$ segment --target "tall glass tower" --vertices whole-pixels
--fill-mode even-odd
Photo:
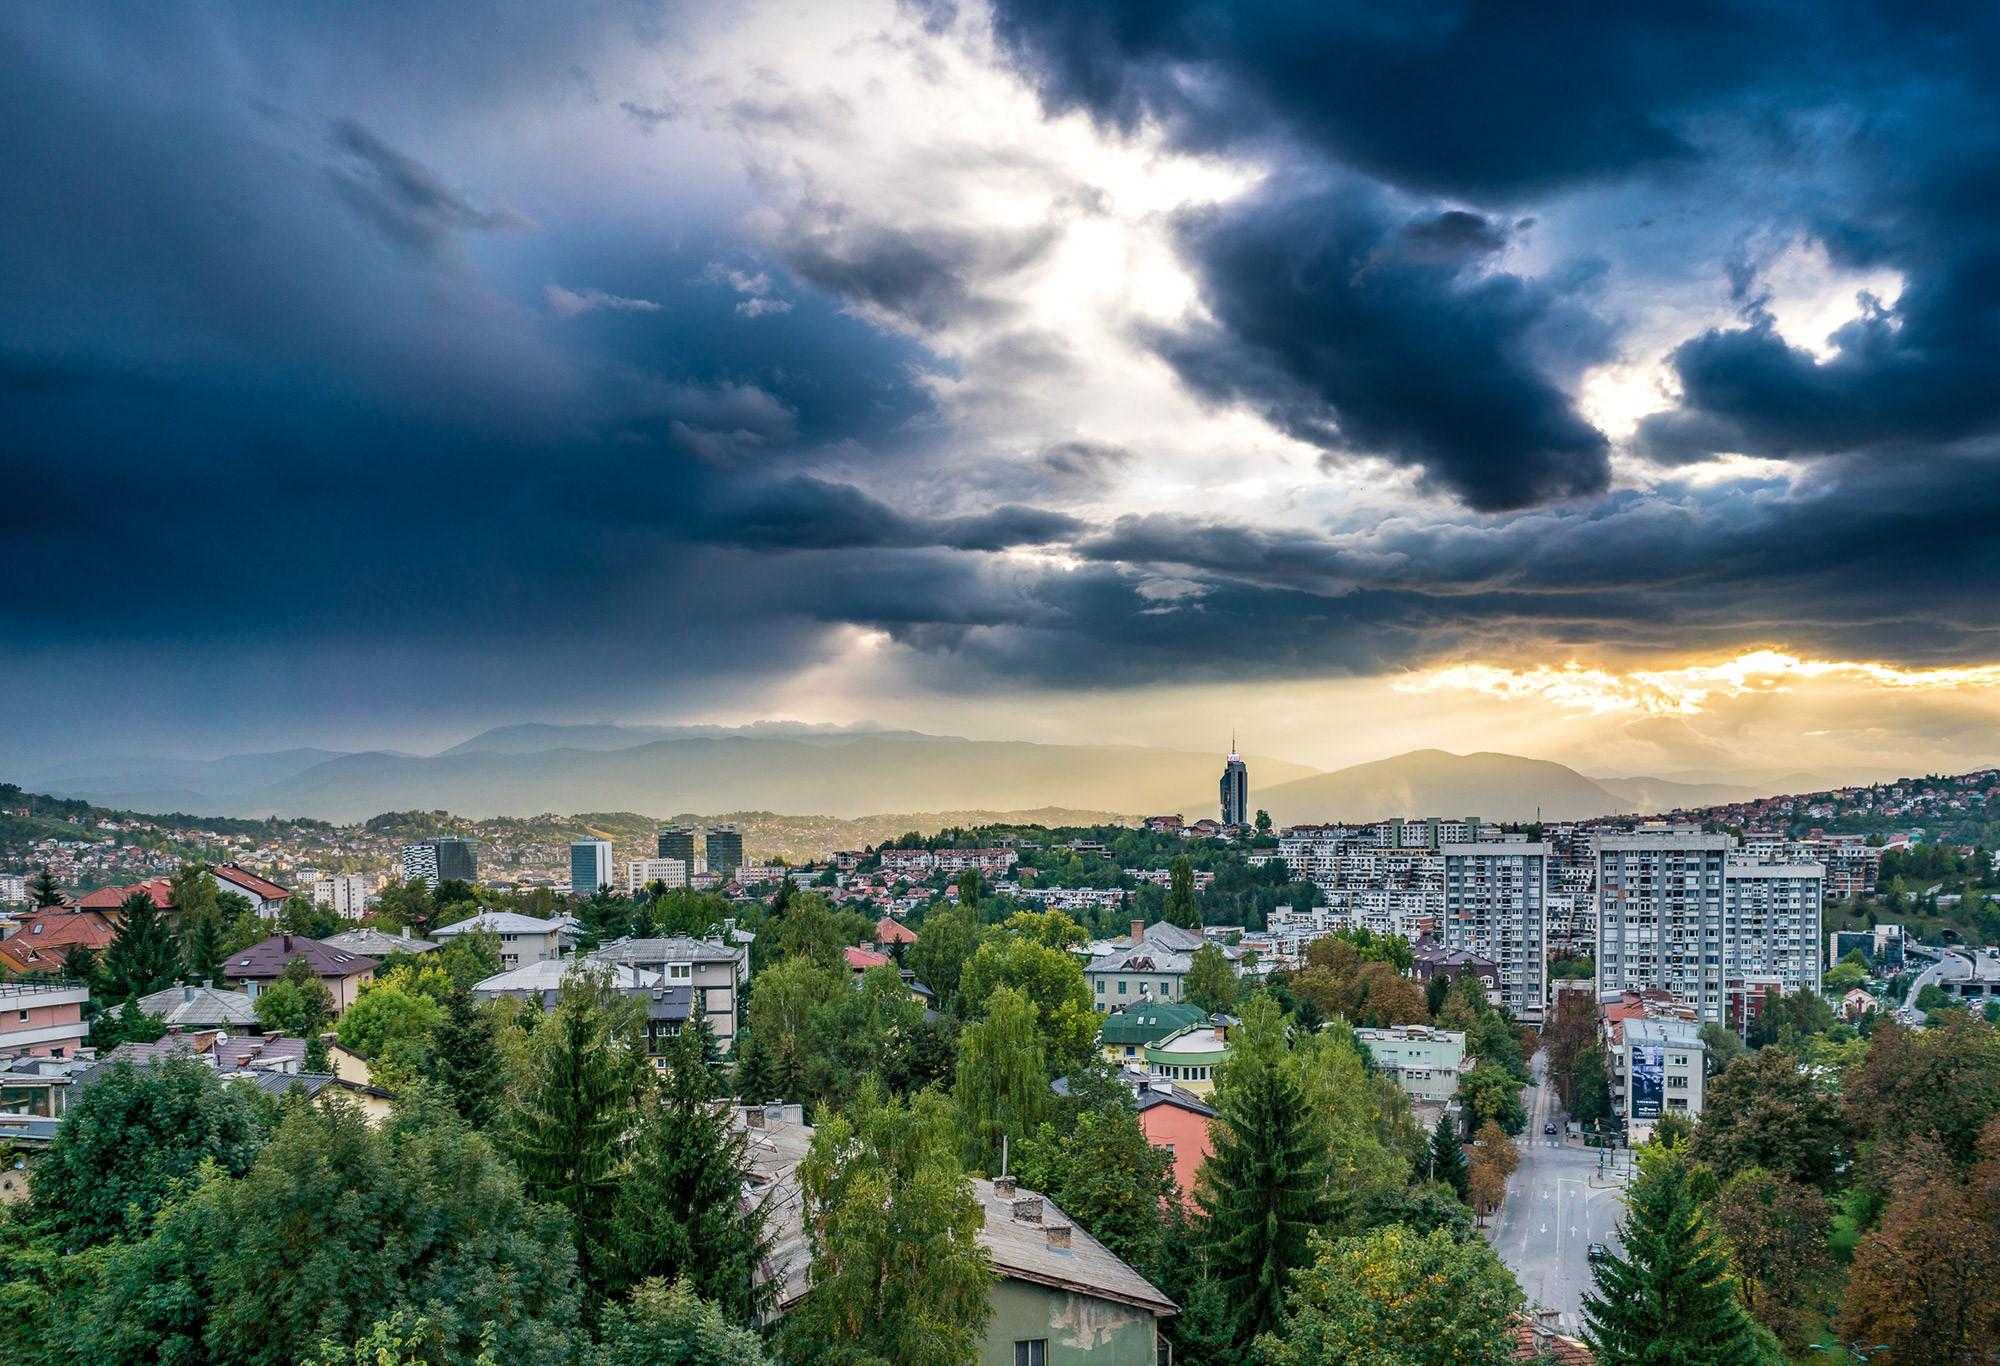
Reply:
[[[1222,823],[1226,826],[1240,826],[1249,824],[1247,780],[1247,767],[1235,749],[1234,736],[1220,784]]]

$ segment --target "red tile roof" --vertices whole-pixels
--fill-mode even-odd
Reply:
[[[888,956],[858,947],[848,947],[844,951],[848,965],[856,971],[864,971],[871,968],[888,964],[892,961]]]
[[[1539,1326],[1523,1316],[1516,1320],[1512,1333],[1515,1345],[1514,1360],[1524,1362],[1551,1360],[1563,1366],[1593,1366],[1594,1358],[1587,1346],[1578,1340]]]
[[[59,906],[20,914],[20,931],[0,944],[0,975],[23,975],[35,972],[61,971],[71,951],[82,946],[101,952],[114,938],[119,918],[99,910]]]
[[[917,942],[918,936],[914,930],[890,917],[885,916],[879,919],[875,927],[875,939],[878,944],[911,943]]]
[[[210,871],[218,881],[235,885],[261,899],[283,901],[291,895],[289,890],[242,868],[236,864],[213,865]]]
[[[166,878],[154,878],[127,886],[100,888],[79,899],[75,904],[79,908],[97,910],[116,910],[128,896],[140,892],[148,893],[156,908],[163,910],[171,909],[171,881]]]

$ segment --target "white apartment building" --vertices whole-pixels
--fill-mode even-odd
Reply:
[[[656,858],[628,860],[626,888],[628,895],[635,895],[654,882],[660,882],[670,890],[688,887],[689,870],[685,861],[677,858]]]
[[[29,897],[27,876],[15,874],[0,874],[0,904],[16,904],[28,902]]]
[[[344,919],[359,919],[365,916],[369,900],[377,891],[375,878],[360,873],[319,877],[311,885],[311,897],[316,904],[329,908]]]
[[[1546,915],[1549,845],[1522,839],[1444,844],[1442,851],[1444,893],[1439,938],[1446,948],[1475,954],[1498,965],[1502,1003],[1520,1020],[1541,1022],[1546,996]]]
[[[1655,987],[1690,1003],[1704,1020],[1726,1020],[1731,988],[1748,981],[1777,983],[1785,990],[1819,982],[1819,918],[1821,866],[1814,864],[1758,864],[1736,856],[1731,836],[1705,834],[1695,827],[1659,827],[1599,836],[1597,843],[1597,974],[1601,993]]]
[[[562,953],[561,932],[565,925],[573,922],[548,920],[507,911],[487,911],[433,931],[431,937],[442,942],[475,931],[490,931],[499,937],[503,970],[559,959]]]
[[[721,1046],[726,1049],[735,1038],[739,1023],[740,998],[749,974],[747,949],[733,944],[681,936],[654,938],[625,938],[606,943],[588,960],[592,964],[601,962],[658,974],[666,988],[685,987],[691,992],[690,1019],[705,1020]]]

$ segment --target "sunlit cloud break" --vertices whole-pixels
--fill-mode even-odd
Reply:
[[[1393,685],[1400,692],[1474,691],[1510,701],[1539,700],[1567,709],[1601,715],[1693,716],[1702,713],[1712,700],[1756,693],[1781,693],[1804,681],[1843,683],[1895,691],[1944,691],[1962,689],[2000,689],[2000,664],[1910,670],[1875,662],[1803,659],[1775,649],[1760,649],[1719,662],[1666,670],[1634,670],[1621,673],[1576,663],[1520,669],[1481,664],[1456,664],[1414,674]]]

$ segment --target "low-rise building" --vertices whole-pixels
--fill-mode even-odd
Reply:
[[[278,934],[229,956],[223,965],[224,979],[243,987],[253,999],[280,979],[287,965],[298,958],[307,961],[330,993],[336,1017],[355,1002],[362,988],[371,982],[378,963],[374,958],[349,952],[303,935]]]
[[[370,926],[359,926],[327,937],[323,942],[338,949],[381,959],[396,953],[416,955],[432,951],[442,946],[436,941],[414,936],[406,926],[393,934]]]
[[[253,910],[263,919],[276,919],[291,894],[290,890],[232,863],[211,865],[210,871],[218,886],[218,891],[238,894],[249,901]]]
[[[651,938],[626,938],[605,943],[591,958],[658,973],[664,986],[690,988],[692,1017],[704,1020],[722,1048],[729,1048],[739,1027],[742,992],[748,977],[748,954],[744,948],[731,944],[682,936]]]
[[[499,938],[501,962],[504,969],[537,962],[557,959],[562,956],[562,923],[508,911],[487,911],[432,931],[432,938],[445,941],[467,933],[492,932]]]
[[[82,948],[100,955],[110,944],[123,917],[115,909],[68,907],[45,908],[15,915],[17,929],[0,944],[0,978],[31,975],[58,976],[64,972],[70,955]]]
[[[79,983],[12,983],[0,983],[0,1055],[20,1053],[59,1059],[69,1056],[88,1034],[88,1027],[83,1020],[83,1011],[90,998],[88,987]]]
[[[218,988],[209,980],[198,985],[186,984],[171,987],[140,997],[137,1004],[142,1013],[159,1017],[171,1030],[221,1029],[231,1031],[258,1031],[261,1027],[256,1014],[254,999],[247,993]]]
[[[1179,1002],[1185,999],[1185,979],[1195,952],[1209,942],[1199,933],[1162,921],[1149,926],[1135,919],[1126,938],[1094,943],[1080,951],[1091,955],[1083,971],[1099,1010],[1111,1011],[1143,1000]],[[1239,949],[1218,945],[1219,952],[1235,967],[1242,957]]]
[[[1426,1103],[1448,1103],[1456,1097],[1459,1079],[1465,1068],[1465,1033],[1441,1030],[1422,1025],[1405,1025],[1387,1028],[1356,1028],[1354,1034],[1366,1045],[1379,1071],[1395,1080],[1414,1101]]]
[[[1212,1149],[1210,1126],[1217,1112],[1190,1089],[1161,1079],[1151,1079],[1134,1094],[1140,1127],[1152,1145],[1165,1151],[1173,1159],[1173,1179],[1182,1203],[1192,1202],[1197,1171]]]
[[[1210,1015],[1199,1007],[1184,1002],[1162,1001],[1142,1001],[1116,1009],[1106,1016],[1099,1033],[1099,1044],[1105,1058],[1115,1066],[1145,1068],[1145,1048],[1183,1029],[1208,1023]]]
[[[1631,1018],[1618,1022],[1613,1041],[1611,1089],[1614,1111],[1623,1118],[1630,1141],[1635,1145],[1646,1142],[1662,1115],[1674,1113],[1693,1121],[1703,1112],[1705,1047],[1699,1036],[1699,1026],[1689,1019]]]
[[[990,1311],[976,1360],[982,1366],[1154,1366],[1163,1360],[1158,1324],[1179,1311],[1176,1305],[1136,1271],[1108,1251],[1045,1196],[1020,1188],[1012,1179],[968,1178],[984,1215],[979,1237],[997,1277],[987,1295]],[[756,1276],[760,1283],[773,1283],[769,1314],[774,1320],[792,1309],[810,1288],[811,1253],[797,1171],[810,1148],[813,1130],[797,1119],[797,1106],[749,1107],[738,1112],[748,1141],[753,1191],[768,1213],[772,1248]]]
[[[1198,1097],[1205,1098],[1214,1091],[1217,1070],[1229,1053],[1228,1031],[1234,1021],[1226,1016],[1216,1015],[1209,1024],[1188,1026],[1144,1048],[1147,1071],[1154,1077],[1179,1084]]]

